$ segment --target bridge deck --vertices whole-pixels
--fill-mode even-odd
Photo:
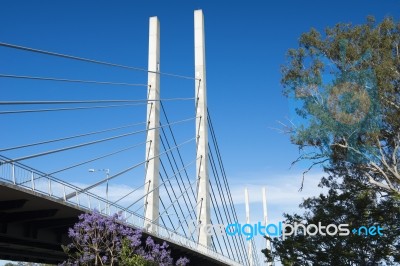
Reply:
[[[58,263],[62,261],[66,258],[62,250],[61,244],[68,244],[67,229],[77,221],[77,216],[85,211],[77,206],[68,203],[24,188],[18,187],[8,182],[0,181],[0,258],[2,259],[49,263]],[[188,257],[191,261],[190,265],[228,265],[209,257],[207,257],[195,251],[169,242],[174,257],[184,256]],[[158,237],[152,236],[156,240],[162,241]],[[142,237],[146,237],[150,234],[144,233]]]

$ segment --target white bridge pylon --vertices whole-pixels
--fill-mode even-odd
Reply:
[[[264,226],[268,226],[267,200],[266,193],[266,187],[262,187],[262,193],[263,215],[263,222]],[[246,186],[245,191],[245,198],[246,224],[251,224],[250,217],[250,205],[248,188]],[[254,250],[255,246],[253,238],[251,241],[248,241],[248,256],[250,260],[249,262],[250,266],[256,265],[255,264],[254,257],[254,252],[257,252],[257,250]],[[266,248],[271,251],[271,246],[270,241],[267,237],[266,242]],[[268,266],[272,265],[271,262],[266,262],[266,265]],[[249,231],[246,232],[250,233]]]
[[[160,162],[159,158],[152,160],[159,152],[160,142],[159,126],[160,118],[160,23],[157,17],[151,17],[149,25],[148,79],[148,94],[147,117],[147,129],[153,128],[147,132],[145,182],[146,186],[144,192],[146,196],[144,201],[145,219],[144,227],[150,232],[157,233],[157,226],[159,222],[159,166]],[[196,10],[194,13],[194,43],[195,65],[195,90],[196,124],[196,158],[200,158],[196,161],[196,168],[198,188],[197,200],[196,204],[197,208],[197,224],[202,225],[209,224],[211,219],[210,208],[210,189],[208,167],[208,129],[207,106],[206,81],[205,47],[204,18],[202,10]],[[211,247],[211,236],[200,230],[198,238],[198,243],[204,247]]]

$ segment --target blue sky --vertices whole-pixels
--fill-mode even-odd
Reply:
[[[319,192],[316,186],[320,176],[319,169],[309,175],[304,192],[297,192],[305,164],[289,169],[291,163],[298,155],[296,147],[290,144],[288,137],[272,129],[292,113],[290,103],[282,96],[280,81],[280,66],[285,63],[285,52],[290,48],[296,48],[300,34],[314,27],[319,31],[338,22],[364,23],[367,15],[374,15],[379,21],[386,16],[393,16],[399,20],[400,2],[396,0],[368,1],[288,1],[93,1],[2,1],[0,12],[0,41],[25,46],[133,66],[147,67],[148,20],[150,16],[158,16],[161,24],[161,71],[193,76],[193,10],[200,9],[204,10],[206,37],[208,102],[230,182],[239,211],[243,217],[244,185],[250,188],[254,220],[260,219],[262,210],[260,203],[261,186],[268,186],[271,221],[279,221],[281,213],[294,211],[302,198]],[[87,113],[47,115],[2,116],[1,148],[37,140],[102,129],[134,122],[144,121],[144,109],[134,112],[128,107],[122,111],[87,111]],[[146,73],[132,72],[15,51],[0,46],[0,73],[121,82],[146,83]],[[109,87],[0,79],[1,100],[102,99],[144,99],[147,93],[143,88]],[[162,98],[183,97],[194,97],[194,85],[192,81],[161,77]],[[193,102],[166,103],[172,121],[193,116]],[[52,169],[53,164],[59,163],[59,157],[55,156],[46,161],[25,162],[43,170]],[[193,134],[193,127],[183,125],[177,135],[182,142]],[[90,183],[94,178],[86,175],[84,180],[75,173],[64,178],[76,183]],[[123,168],[122,159],[120,165],[91,165],[98,168],[108,167],[115,171]],[[6,156],[17,156],[17,153],[7,153]],[[126,141],[115,145],[124,146]]]

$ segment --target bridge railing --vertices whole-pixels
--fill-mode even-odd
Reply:
[[[105,215],[110,215],[116,213],[120,214],[127,225],[146,231],[144,227],[145,218],[137,213],[111,202],[88,191],[82,191],[82,189],[74,185],[20,163],[9,162],[10,159],[0,155],[0,180],[1,180],[21,188],[35,192],[53,199],[78,208],[89,211],[96,210]],[[209,257],[213,258],[229,265],[242,265],[237,262],[216,252],[210,248],[199,244],[191,240],[180,234],[162,226],[155,224],[151,221],[157,228],[157,233],[148,233],[162,239],[190,249]]]

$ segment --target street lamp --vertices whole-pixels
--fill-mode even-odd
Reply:
[[[108,191],[109,181],[110,169],[89,169],[87,170],[91,173],[98,172],[105,172],[106,174],[106,199],[107,203],[106,207],[106,209],[107,207],[106,212],[109,213],[109,206]]]

